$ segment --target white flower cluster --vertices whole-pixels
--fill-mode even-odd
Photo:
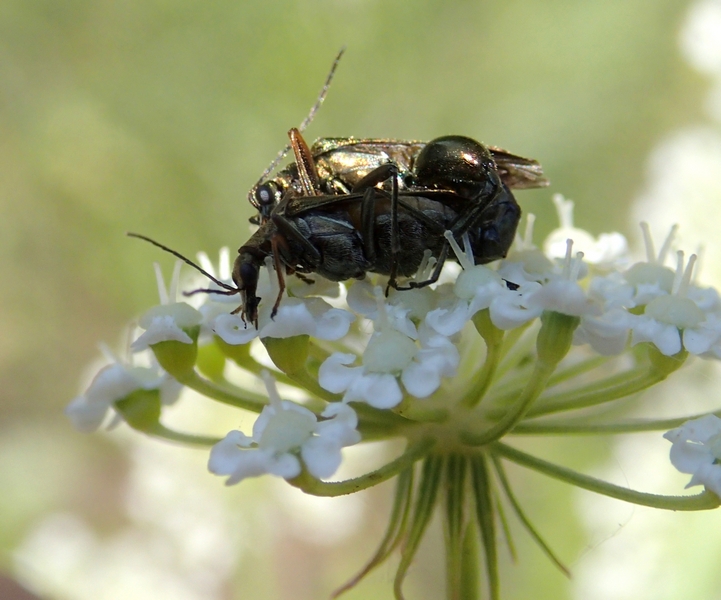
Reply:
[[[339,296],[339,284],[289,281],[289,297],[284,297],[274,318],[270,313],[280,286],[269,259],[261,275],[258,329],[231,312],[238,304],[238,296],[205,294],[195,306],[177,300],[178,268],[167,291],[158,270],[161,304],[147,313],[138,323],[144,331],[131,346],[138,353],[163,342],[204,345],[218,338],[231,346],[247,344],[258,338],[288,338],[305,335],[332,343],[335,350],[324,359],[318,370],[318,384],[331,394],[342,394],[341,402],[331,402],[320,415],[296,404],[280,400],[269,375],[265,376],[270,402],[261,412],[250,437],[234,430],[211,451],[210,471],[229,476],[229,484],[265,472],[292,479],[301,473],[302,463],[314,477],[329,478],[339,466],[341,448],[358,442],[357,417],[349,402],[362,402],[376,409],[394,409],[406,398],[424,399],[437,393],[445,379],[454,377],[461,362],[460,343],[463,330],[482,310],[497,330],[510,330],[524,325],[550,311],[578,318],[573,343],[588,344],[601,355],[619,354],[631,344],[650,343],[668,357],[683,351],[721,359],[721,303],[715,290],[699,288],[692,282],[694,255],[687,262],[679,251],[675,271],[664,264],[675,234],[673,229],[656,255],[647,226],[643,226],[648,260],[627,267],[627,244],[621,234],[604,234],[598,239],[572,225],[573,204],[559,196],[554,198],[563,226],[548,236],[545,253],[532,244],[533,215],[528,218],[524,237],[519,237],[509,256],[492,267],[475,265],[467,236],[462,249],[448,231],[446,236],[462,270],[455,280],[405,291],[390,290],[386,298],[378,282],[358,281],[348,286],[345,305],[339,309],[326,300]],[[67,413],[81,430],[97,429],[111,405],[136,389],[160,389],[167,399],[170,377],[158,370],[124,367],[117,361],[99,373],[87,392],[68,407]],[[231,284],[229,253],[224,249],[216,277]],[[434,259],[427,253],[415,281],[425,280],[433,268]],[[206,255],[199,256],[204,269],[215,277],[216,271]]]

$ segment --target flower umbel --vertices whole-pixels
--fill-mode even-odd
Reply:
[[[705,510],[721,505],[721,417],[698,414],[673,420],[609,420],[607,407],[655,386],[682,366],[689,355],[721,359],[721,305],[717,291],[697,286],[693,276],[695,259],[677,251],[675,269],[666,265],[675,228],[656,254],[648,227],[643,225],[647,259],[630,266],[625,240],[617,233],[596,238],[572,225],[572,203],[555,198],[562,225],[539,250],[533,242],[533,215],[528,217],[525,233],[504,261],[476,266],[469,238],[445,234],[460,269],[448,262],[439,283],[422,288],[436,261],[427,252],[415,280],[406,283],[410,289],[383,294],[388,280],[380,276],[338,285],[290,279],[275,318],[269,313],[279,289],[271,260],[260,273],[258,329],[234,314],[238,299],[208,296],[198,305],[175,301],[180,282],[177,268],[168,291],[159,275],[160,304],[139,320],[143,331],[131,345],[138,358],[149,355],[148,367],[127,366],[116,358],[99,372],[86,392],[69,404],[66,413],[80,430],[93,431],[113,409],[117,419],[149,435],[211,447],[208,468],[231,484],[266,474],[276,475],[311,495],[332,496],[354,493],[390,479],[396,480],[395,502],[386,535],[370,562],[336,594],[348,590],[398,548],[401,556],[394,583],[395,598],[403,598],[402,584],[436,508],[443,505],[448,598],[476,598],[482,554],[490,599],[500,598],[497,547],[501,499],[557,567],[568,573],[525,514],[504,472],[508,461],[592,491],[637,504],[671,510]],[[613,485],[520,451],[508,442],[526,434],[614,434],[670,428],[671,463],[706,490],[695,496],[662,496]],[[181,384],[211,399],[258,415],[250,434],[234,429],[222,439],[171,430],[161,424],[164,406],[177,397]],[[344,448],[363,442],[404,438],[405,452],[380,468],[349,480],[328,482],[342,463]],[[217,270],[202,256],[203,269],[226,281],[230,273],[226,251]],[[296,388],[293,401],[281,399],[275,381]],[[261,377],[267,394],[251,391],[247,377]],[[247,379],[234,380],[228,362],[242,368]]]

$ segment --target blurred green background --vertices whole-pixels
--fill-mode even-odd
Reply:
[[[97,355],[97,341],[120,345],[123,325],[157,301],[151,262],[171,260],[123,233],[130,230],[146,233],[187,254],[238,246],[249,236],[247,191],[310,109],[339,47],[348,46],[327,99],[306,135],[427,139],[449,133],[464,134],[541,161],[554,187],[517,194],[524,209],[539,215],[537,240],[557,224],[549,200],[554,191],[576,200],[577,223],[596,234],[614,229],[636,236],[626,212],[644,182],[644,165],[651,147],[670,130],[699,121],[706,81],[683,62],[676,39],[689,4],[676,0],[425,1],[323,0],[265,2],[166,0],[4,0],[0,4],[0,241],[3,290],[0,296],[0,568],[11,578],[14,572],[46,598],[122,598],[123,572],[102,578],[89,566],[69,571],[56,586],[36,563],[30,576],[15,553],[47,519],[71,515],[99,540],[115,539],[137,515],[128,506],[134,455],[120,434],[84,436],[72,430],[61,410],[78,391],[80,373]],[[233,498],[233,511],[256,511],[258,523],[226,531],[236,542],[217,590],[196,596],[159,582],[155,598],[322,598],[363,562],[380,535],[387,504],[386,489],[362,498],[357,529],[334,545],[257,524],[279,518],[264,500],[268,485],[260,483],[227,492],[205,472],[203,452],[169,448],[196,472],[192,481]],[[567,489],[551,484],[529,493],[529,509],[558,551],[573,564],[586,544]],[[571,598],[572,586],[520,539],[521,562],[503,573],[508,598]],[[442,560],[428,550],[410,576],[409,597],[438,598]],[[348,598],[391,598],[389,567]],[[590,442],[586,453],[573,452],[577,466],[593,465],[603,457],[604,443]],[[570,445],[546,443],[547,455],[565,459]]]

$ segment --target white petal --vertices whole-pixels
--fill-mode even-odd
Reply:
[[[355,316],[349,312],[341,309],[332,308],[326,311],[318,321],[315,336],[320,339],[333,341],[338,340],[346,336],[350,328],[351,323],[355,320]]]
[[[317,424],[316,416],[306,408],[289,401],[282,401],[282,409],[274,411],[262,428],[254,427],[254,434],[253,438],[258,444],[261,449],[266,449],[278,455],[297,450],[312,436]]]
[[[401,377],[404,386],[408,393],[418,398],[426,398],[439,388],[441,380],[441,376],[439,371],[417,362],[414,362],[403,370]]]
[[[469,312],[469,303],[463,300],[459,300],[455,305],[448,309],[444,308],[440,308],[430,311],[426,316],[425,322],[430,327],[442,335],[447,336],[451,336],[461,331],[472,315]]]
[[[529,309],[523,307],[521,303],[524,302],[524,298],[519,295],[504,294],[493,299],[489,309],[491,322],[498,328],[504,330],[509,330],[520,326],[531,320],[539,317],[543,309],[537,308]]]
[[[286,453],[272,459],[269,463],[268,473],[281,477],[285,479],[290,479],[298,476],[301,471],[301,467],[299,459],[294,454]]]
[[[718,291],[714,288],[701,288],[691,285],[686,296],[691,299],[705,312],[718,311],[721,306],[721,298]]]
[[[337,440],[331,438],[327,439],[319,437],[313,437],[304,444],[301,449],[301,457],[311,475],[319,479],[331,477],[336,471],[340,465],[342,460],[341,447]]]
[[[161,385],[161,378],[154,369],[139,367],[128,367],[118,362],[104,367],[97,373],[85,394],[89,402],[96,402],[109,404],[126,396],[139,389],[152,389]]]
[[[683,346],[692,354],[698,355],[708,352],[715,343],[720,337],[719,332],[704,328],[695,328],[693,329],[685,329],[683,332]]]
[[[392,327],[399,332],[412,339],[417,339],[417,330],[414,324],[409,317],[410,310],[404,306],[400,305],[392,305],[386,304],[385,307],[387,316]]]
[[[653,342],[662,353],[667,356],[672,356],[678,353],[682,348],[680,331],[674,325],[666,325],[663,328],[655,338]]]
[[[355,379],[351,384],[343,400],[347,402],[356,401],[363,401],[376,408],[383,409],[393,408],[399,404],[403,398],[400,388],[396,379],[393,375],[387,374],[369,373]]]
[[[721,465],[708,463],[701,466],[693,475],[692,479],[686,487],[702,484],[708,489],[721,497]]]
[[[714,459],[709,450],[702,445],[698,444],[691,444],[687,442],[677,442],[672,445],[670,452],[670,458],[671,462],[676,469],[683,473],[694,473],[704,464],[713,463]]]
[[[160,399],[162,405],[167,406],[174,404],[179,398],[184,386],[179,382],[169,375],[166,374],[163,378],[160,388]]]
[[[666,325],[644,315],[636,320],[633,326],[632,345],[635,345],[641,342],[652,342],[665,356],[673,356],[681,350],[681,336],[679,331],[674,325]]]
[[[175,302],[171,304],[156,306],[147,311],[139,320],[139,326],[148,331],[158,319],[164,319],[169,318],[180,328],[189,328],[200,324],[203,316],[194,308],[184,302]]]
[[[691,441],[701,443],[705,443],[721,433],[721,418],[714,415],[705,415],[705,416],[690,420],[686,422],[679,427],[668,431],[663,437],[673,442],[682,441]]]
[[[581,316],[589,314],[598,314],[598,309],[592,300],[587,297],[585,291],[576,283],[569,280],[556,279],[529,296],[524,303],[529,308],[539,308],[573,316]]]
[[[345,365],[350,364],[355,361],[357,357],[353,354],[338,353],[334,353],[320,365],[318,376],[318,381],[321,387],[333,393],[340,393],[345,391],[352,383],[356,379],[362,375],[363,367],[346,367]]]
[[[316,325],[314,317],[303,300],[295,298],[288,298],[282,302],[274,319],[268,320],[261,328],[260,333],[260,337],[286,338],[301,335],[312,335],[315,333]]]
[[[631,323],[630,315],[624,309],[614,309],[598,317],[582,317],[580,325],[574,333],[574,343],[589,343],[593,349],[603,355],[608,356],[620,354],[625,348],[628,340]]]
[[[263,474],[267,471],[267,464],[270,457],[265,453],[247,447],[251,440],[240,431],[230,431],[225,438],[216,444],[211,449],[208,465],[209,472],[220,475],[231,475],[230,479],[226,483],[230,485],[236,483],[245,477]]]
[[[349,288],[346,299],[348,306],[355,312],[370,318],[374,318],[377,312],[377,302],[375,297],[374,286],[367,280],[355,281]]]
[[[63,410],[65,414],[77,430],[88,433],[96,431],[101,425],[104,420],[110,405],[107,403],[91,402],[84,396],[78,396]]]
[[[342,402],[336,402],[328,405],[322,414],[328,420],[318,422],[316,429],[316,433],[321,437],[325,439],[336,439],[341,446],[347,446],[355,444],[359,442],[361,437],[357,429],[358,419],[354,410],[348,405]]]
[[[132,343],[131,347],[132,351],[137,352],[144,350],[155,344],[167,341],[177,341],[182,343],[191,344],[193,339],[179,327],[171,316],[167,316],[155,317],[149,325],[148,329],[137,339]]]
[[[215,334],[219,336],[226,343],[232,345],[240,345],[248,343],[258,335],[258,332],[252,324],[247,323],[242,319],[236,315],[226,313],[218,316],[214,320],[212,328]]]

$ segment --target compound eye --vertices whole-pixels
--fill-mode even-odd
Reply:
[[[266,182],[257,187],[255,191],[255,198],[259,207],[272,207],[276,202],[278,194],[278,186],[272,182]]]

